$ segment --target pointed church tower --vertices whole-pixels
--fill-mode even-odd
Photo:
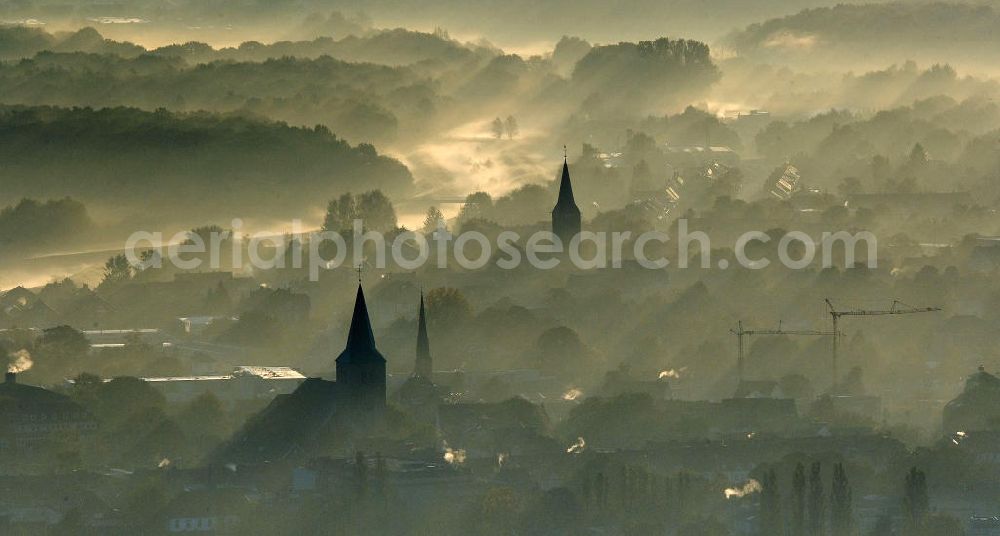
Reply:
[[[564,155],[564,160],[557,203],[552,211],[552,232],[561,239],[564,248],[568,247],[569,243],[581,230],[581,213],[575,202],[567,161]]]
[[[429,341],[426,324],[426,315],[423,295],[421,290],[418,318],[418,329],[416,345],[416,358],[414,371],[414,375],[430,381],[432,374],[432,358],[430,354]]]
[[[385,407],[386,393],[386,360],[376,347],[362,287],[359,285],[346,347],[336,359],[337,390],[344,402],[350,406],[363,409],[379,409]]]

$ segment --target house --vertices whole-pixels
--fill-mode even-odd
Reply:
[[[281,394],[291,393],[307,378],[292,367],[274,366],[255,366],[245,365],[236,367],[230,374],[218,375],[200,375],[169,377],[147,377],[141,378],[164,395],[169,402],[180,403],[190,401],[205,393],[211,393],[221,401],[229,403],[259,399],[269,399]]]
[[[200,534],[227,534],[235,532],[243,518],[254,511],[254,505],[244,491],[236,488],[215,488],[211,489],[186,491],[176,496],[166,507],[161,515],[162,523],[165,532],[173,534],[195,533]]]
[[[117,308],[93,291],[87,290],[80,292],[79,296],[72,301],[64,312],[63,321],[69,325],[79,329],[88,328],[98,328],[107,324],[109,320],[113,320],[114,316],[117,312]]]
[[[667,400],[671,398],[671,389],[668,380],[658,378],[653,380],[637,379],[622,371],[611,371],[606,373],[604,381],[601,387],[601,396],[613,397],[629,393],[646,393],[656,400]]]
[[[945,406],[942,421],[943,429],[946,434],[1000,429],[1000,379],[993,375],[986,372],[984,367],[980,366],[978,371],[967,378],[963,392]]]
[[[741,158],[732,148],[725,146],[695,145],[674,146],[668,144],[665,148],[665,152],[668,162],[676,166],[700,166],[713,163],[723,164],[729,166],[738,166]]]
[[[995,469],[1000,469],[1000,431],[980,431],[970,432],[960,431],[950,435],[950,441],[972,456],[976,464]]]
[[[733,127],[743,140],[753,140],[755,135],[769,124],[772,118],[770,112],[757,109],[752,109],[746,112],[739,112],[736,118],[732,122]]]
[[[777,382],[765,380],[758,381],[742,380],[739,383],[733,397],[736,398],[776,398],[774,399],[785,398]]]
[[[198,335],[205,331],[211,324],[217,320],[230,321],[235,321],[236,319],[232,317],[202,316],[190,316],[186,317],[180,317],[176,319],[181,331],[187,335]]]
[[[968,523],[968,536],[1000,536],[1000,516],[970,516]]]
[[[765,186],[766,190],[774,197],[781,200],[789,200],[802,189],[800,172],[796,167],[790,164],[785,164],[784,168],[779,172],[772,174]]]
[[[0,453],[30,457],[46,455],[46,447],[57,443],[62,437],[70,435],[88,435],[97,430],[97,421],[89,412],[65,395],[34,386],[18,383],[16,372],[7,372],[4,383],[0,383]]]
[[[5,313],[7,322],[10,326],[41,328],[50,328],[60,324],[60,315],[46,303],[40,299],[33,300],[11,306],[0,312],[0,314]]]
[[[29,305],[34,302],[37,298],[35,294],[21,286],[19,286],[0,294],[0,310],[8,310],[14,307],[23,307]]]
[[[512,455],[544,451],[550,447],[550,441],[546,436],[550,427],[549,418],[543,407],[521,398],[513,398],[499,403],[465,403],[441,405],[438,409],[438,426],[442,436],[449,444],[467,451],[471,458],[494,458],[498,450]]]
[[[882,410],[882,401],[880,397],[869,395],[859,395],[842,394],[838,395],[833,395],[829,397],[833,410],[838,413],[846,413],[858,415],[865,417],[873,421],[878,422],[883,419]]]
[[[91,344],[91,348],[108,348],[121,347],[131,343],[142,343],[159,346],[166,341],[166,337],[159,329],[151,328],[145,328],[141,329],[119,329],[97,330],[83,330],[82,332]]]

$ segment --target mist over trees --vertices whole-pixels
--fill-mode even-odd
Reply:
[[[723,40],[724,44],[746,55],[786,61],[802,66],[820,61],[842,67],[857,65],[855,57],[862,56],[865,65],[872,65],[873,61],[887,63],[919,58],[929,62],[953,62],[982,69],[989,67],[989,59],[1000,48],[1000,41],[993,29],[1000,20],[995,6],[980,3],[898,2],[851,4],[819,7],[749,25],[744,29],[730,34]]]
[[[356,196],[349,193],[344,194],[329,203],[323,225],[323,230],[338,232],[346,234],[351,231],[355,220],[360,221],[366,230],[373,230],[384,233],[396,229],[397,225],[397,218],[394,207],[384,193],[380,190],[372,190]]]
[[[15,204],[0,209],[0,251],[18,250],[22,252],[34,250],[43,251],[49,248],[69,245],[76,241],[88,239],[88,234],[94,231],[94,224],[83,204],[68,197],[61,199],[53,199],[43,202],[25,198]]]
[[[0,58],[7,60],[17,60],[31,57],[42,51],[61,52],[83,52],[101,54],[110,54],[125,57],[134,57],[146,51],[140,46],[126,42],[119,42],[104,38],[98,31],[90,27],[71,32],[63,32],[51,33],[41,28],[21,26],[5,26],[0,31]]]
[[[132,106],[153,110],[163,107],[178,111],[206,110],[268,116],[302,126],[312,126],[321,120],[341,136],[364,142],[392,139],[396,135],[400,120],[393,111],[400,113],[404,119],[423,120],[433,109],[436,98],[431,89],[422,89],[418,75],[405,69],[342,62],[326,56],[315,59],[296,59],[288,57],[255,63],[218,62],[191,67],[178,58],[143,56],[131,59],[77,53],[68,55],[44,52],[32,59],[0,67],[0,80],[6,80],[9,104],[113,107]],[[325,92],[321,88],[338,89]]]
[[[998,118],[998,109],[991,99],[972,98],[959,102],[947,97],[932,97],[916,101],[910,106],[884,110],[872,115],[862,115],[839,111],[830,111],[793,124],[777,121],[770,124],[755,136],[756,150],[773,161],[788,160],[823,181],[822,176],[851,177],[858,181],[851,183],[853,192],[922,191],[944,191],[983,188],[992,195],[999,194],[989,178],[996,168],[996,162],[991,149]]]
[[[412,188],[412,178],[407,169],[393,159],[378,154],[370,145],[351,146],[321,126],[306,129],[241,117],[207,113],[179,114],[163,110],[148,112],[127,108],[104,109],[37,107],[7,107],[0,111],[4,189],[0,199],[11,200],[24,196],[46,197],[60,191],[93,206],[134,211],[149,194],[173,204],[168,210],[146,209],[146,220],[177,221],[181,217],[219,215],[220,207],[237,217],[250,207],[269,207],[263,212],[293,214],[296,208],[319,192],[366,185],[400,195]],[[48,148],[54,142],[64,149],[54,154]],[[81,178],[67,183],[63,178],[71,174]],[[18,217],[16,208],[6,218]]]
[[[765,17],[782,15],[792,10],[825,5],[817,0],[769,0],[750,6],[730,0],[713,0],[694,6],[684,2],[640,2],[627,11],[601,2],[550,2],[541,5],[523,0],[500,3],[488,0],[457,2],[453,0],[428,0],[402,5],[395,3],[322,2],[315,0],[298,0],[276,4],[252,0],[214,4],[186,1],[163,5],[142,0],[132,0],[111,6],[85,4],[80,6],[43,0],[32,0],[5,5],[0,13],[8,20],[32,18],[58,26],[86,23],[102,17],[139,18],[135,23],[101,25],[122,38],[149,35],[209,39],[218,25],[228,25],[229,32],[242,36],[278,40],[297,35],[310,36],[318,31],[338,37],[367,30],[370,20],[404,20],[415,27],[463,28],[491,39],[518,40],[552,39],[556,35],[573,32],[604,41],[623,38],[636,39],[659,32],[686,33],[702,38],[713,37],[736,26],[742,26]],[[523,13],[534,13],[532,17],[524,17]]]
[[[602,3],[444,0],[360,5],[309,0],[92,4],[28,0],[0,7],[0,164],[0,353],[10,373],[0,387],[0,529],[32,523],[53,534],[150,534],[208,526],[248,534],[517,534],[953,536],[994,521],[998,492],[1000,278],[1000,187],[1000,84],[985,61],[993,51],[994,7],[901,2],[829,7],[817,0]],[[615,234],[622,255],[613,267],[580,268],[563,255],[552,270],[494,261],[528,251],[528,235],[551,229],[565,161],[583,231]],[[444,238],[421,267],[378,261],[372,241],[339,264],[327,262],[335,244],[311,241],[310,229],[351,235],[355,223],[387,237]],[[221,236],[221,263],[207,268],[136,263],[120,247],[126,233],[146,229],[176,233],[172,245],[189,246]],[[819,236],[871,232],[877,240],[825,250]],[[500,235],[518,234],[505,250],[450,240],[471,230],[495,245]],[[254,252],[277,262],[248,266],[254,231],[267,228],[272,241]],[[140,260],[166,260],[171,244],[149,243],[136,252]],[[459,253],[489,261],[480,269],[449,261]],[[373,405],[359,404],[358,386],[373,387]],[[642,252],[667,264],[654,269],[641,262]],[[306,221],[296,236],[285,222]]]
[[[590,92],[586,106],[588,113],[595,115],[618,115],[659,108],[690,98],[691,92],[697,92],[718,79],[718,72],[710,57],[708,45],[696,41],[661,39],[594,47],[576,63],[570,81],[575,91]],[[665,92],[669,99],[678,99],[672,103],[663,102]],[[664,87],[670,88],[669,92],[662,91]]]

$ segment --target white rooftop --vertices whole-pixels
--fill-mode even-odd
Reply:
[[[307,378],[298,371],[291,367],[281,366],[261,366],[246,365],[236,367],[232,373],[228,374],[202,375],[151,377],[143,377],[139,379],[152,383],[175,382],[225,381],[243,377],[255,377],[265,380],[303,380]],[[103,379],[104,383],[112,380]],[[71,384],[74,380],[67,380]]]

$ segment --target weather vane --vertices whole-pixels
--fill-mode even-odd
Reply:
[[[362,281],[362,277],[363,263],[359,263],[356,268],[358,275],[358,280],[360,284]]]
[[[564,143],[563,149],[564,147],[564,160],[568,158],[567,146]]]

